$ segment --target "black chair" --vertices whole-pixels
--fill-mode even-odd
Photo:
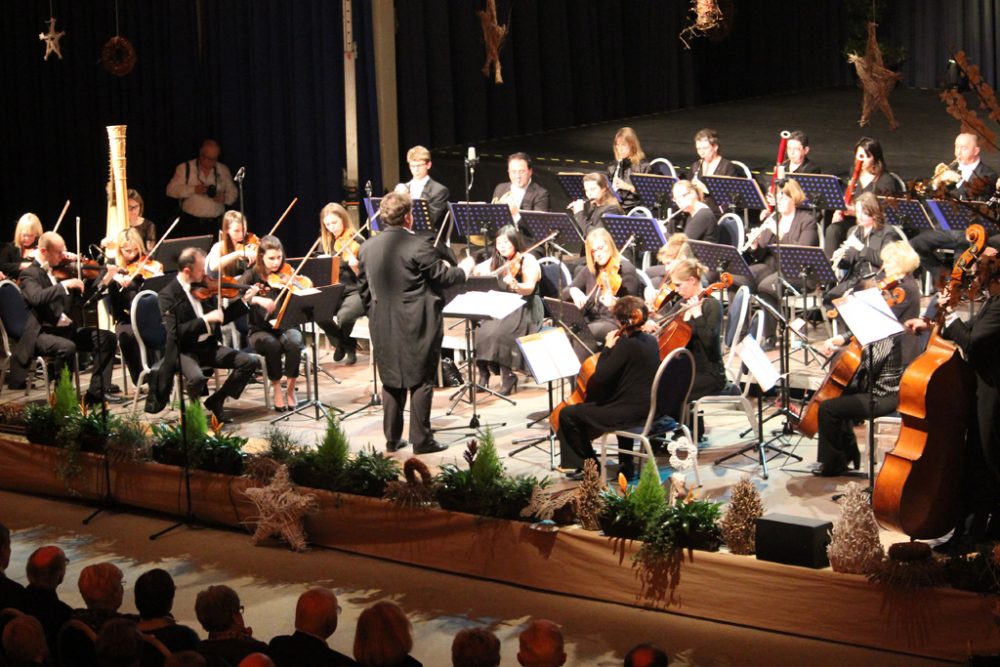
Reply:
[[[151,290],[142,290],[134,297],[131,307],[131,322],[140,351],[141,369],[135,385],[132,406],[133,413],[138,412],[140,388],[147,380],[154,364],[162,355],[166,347],[167,339],[167,331],[160,312],[157,293]]]
[[[29,317],[29,311],[20,289],[15,283],[9,280],[0,281],[0,338],[2,342],[4,357],[0,365],[0,391],[2,391],[5,375],[9,371],[12,360],[13,344],[23,336]],[[32,359],[28,369],[25,390],[26,396],[33,387],[33,380],[39,367],[42,372],[43,380],[47,389],[50,381],[48,365],[58,359],[53,355],[40,355]],[[78,362],[74,356],[73,370],[78,394],[80,387]]]

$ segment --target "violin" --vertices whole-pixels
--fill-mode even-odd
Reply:
[[[621,257],[618,255],[610,259],[598,272],[595,288],[600,296],[609,296],[614,297],[618,292],[622,283],[622,278],[620,272]]]
[[[124,266],[124,274],[131,278],[141,277],[147,279],[164,275],[164,271],[162,263],[158,261],[149,259],[148,256],[141,256]]]
[[[878,282],[876,286],[880,291],[887,305],[891,308],[905,301],[905,292],[900,283],[905,276],[891,278],[887,276],[882,281]],[[827,310],[827,317],[832,320],[838,317],[838,312],[835,307]]]
[[[292,293],[296,293],[301,290],[313,288],[313,282],[307,276],[299,275],[295,275],[295,272],[288,263],[284,263],[278,271],[270,273],[267,278],[267,284],[269,288],[280,290],[286,289]]]
[[[251,232],[248,232],[245,236],[242,242],[235,244],[235,251],[242,252],[244,256],[251,255],[256,255],[260,240],[258,236]]]
[[[222,276],[221,281],[213,279],[206,275],[202,282],[191,283],[191,295],[200,301],[205,301],[216,296],[221,296],[221,298],[231,299],[239,297],[243,293],[254,286],[239,284],[236,278],[231,276]]]
[[[105,266],[93,261],[85,261],[81,262],[74,258],[66,257],[58,264],[51,267],[52,272],[56,279],[60,281],[67,280],[72,278],[81,277],[85,280],[96,280]]]
[[[360,248],[360,244],[353,239],[351,235],[344,235],[335,239],[333,249],[333,256],[345,255],[349,262],[351,257],[357,258]]]
[[[663,306],[671,303],[681,296],[677,291],[673,283],[665,276],[662,284],[655,294],[652,305],[652,312],[657,313]]]

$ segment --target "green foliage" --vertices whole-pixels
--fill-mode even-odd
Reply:
[[[345,469],[349,460],[350,450],[349,440],[337,416],[332,411],[327,417],[327,425],[323,440],[320,443],[315,454],[314,463],[320,473],[332,479],[337,478]]]
[[[280,464],[290,464],[302,454],[302,447],[296,443],[290,432],[276,425],[272,424],[265,428],[262,435],[267,444],[267,449],[263,452],[263,456],[271,459]]]
[[[204,439],[207,435],[209,431],[208,420],[203,407],[200,402],[193,400],[187,403],[185,407],[185,415],[186,431],[189,442],[195,442]]]
[[[80,413],[79,399],[71,378],[69,368],[64,365],[54,392],[53,411],[57,423],[61,423],[65,420]]]
[[[721,532],[719,528],[719,521],[721,517],[721,504],[705,500],[686,501],[678,498],[673,504],[667,507],[658,520],[650,523],[641,538],[644,543],[636,557],[640,561],[648,562],[662,557],[676,548],[698,548],[716,551],[721,543]]]
[[[65,447],[69,440],[75,440],[84,452],[103,453],[106,447],[109,436],[117,427],[119,419],[111,414],[104,415],[101,410],[92,410],[86,413],[78,412],[68,418],[64,433],[60,433],[60,439]]]
[[[648,523],[654,521],[662,514],[666,505],[666,496],[655,463],[647,461],[642,470],[637,488],[629,495],[636,515]]]
[[[27,439],[32,443],[44,445],[54,445],[58,429],[53,409],[48,402],[33,402],[27,404],[24,409],[24,420]]]
[[[106,447],[106,455],[110,457],[112,461],[134,461],[147,457],[150,444],[150,439],[145,426],[137,415],[129,413],[124,416],[115,418],[115,422],[108,437]]]
[[[387,483],[397,480],[401,471],[400,465],[397,460],[371,448],[359,451],[356,456],[349,460],[338,479],[337,489],[345,492],[372,497],[383,497]]]
[[[491,429],[487,429],[483,437],[480,441],[473,461],[470,467],[470,471],[473,486],[480,488],[485,488],[503,477],[505,470],[503,464],[498,455],[493,434]]]
[[[185,415],[189,464],[192,468],[237,475],[242,474],[244,458],[242,450],[248,440],[243,437],[221,433],[209,433],[205,412],[198,402],[192,401],[186,406]],[[185,461],[185,445],[180,424],[167,425],[163,424],[156,424],[152,426],[153,436],[152,456],[155,461],[170,465],[184,466]]]
[[[643,467],[637,487],[631,490],[627,489],[620,495],[614,488],[604,489],[600,495],[604,508],[598,520],[606,534],[624,537],[637,538],[651,525],[657,522],[666,509],[666,498],[655,464],[648,462]]]

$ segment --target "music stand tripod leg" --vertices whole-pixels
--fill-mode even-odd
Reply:
[[[381,407],[382,403],[378,388],[378,374],[377,367],[374,360],[374,348],[370,343],[369,360],[369,364],[372,369],[372,391],[366,404],[342,415],[340,420],[342,421],[370,408],[377,407]]]
[[[469,318],[465,318],[466,328],[466,353],[469,360],[468,369],[468,378],[453,398],[452,403],[446,414],[451,415],[462,398],[463,394],[468,390],[473,413],[468,427],[445,427],[433,430],[442,432],[467,428],[481,434],[482,428],[499,427],[505,426],[506,422],[487,424],[480,424],[477,408],[477,401],[476,394],[478,389],[502,398],[515,405],[514,401],[478,384],[475,380],[475,372],[477,359],[475,347],[472,343],[475,322]]]

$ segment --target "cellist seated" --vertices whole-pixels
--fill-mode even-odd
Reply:
[[[618,323],[612,314],[613,305],[620,297],[641,295],[639,278],[633,265],[622,256],[609,232],[603,228],[595,228],[587,236],[585,247],[586,269],[579,271],[570,286],[563,290],[562,298],[572,302],[581,309],[588,322],[589,329],[597,341],[603,342],[608,334],[618,329]],[[573,346],[582,361],[595,351],[586,349],[574,339]]]
[[[557,435],[560,441],[563,467],[575,467],[576,471],[568,473],[569,479],[582,479],[583,460],[598,458],[591,441],[603,433],[636,425],[642,422],[648,412],[651,388],[659,363],[659,357],[656,339],[639,329],[648,316],[648,309],[639,297],[626,296],[617,300],[610,311],[620,327],[607,333],[604,342],[604,350],[597,359],[596,366],[587,385],[588,389],[584,403],[565,405],[561,410]],[[621,461],[620,472],[631,478],[634,472],[632,457],[626,454]],[[633,439],[619,439],[619,448],[632,449]]]

